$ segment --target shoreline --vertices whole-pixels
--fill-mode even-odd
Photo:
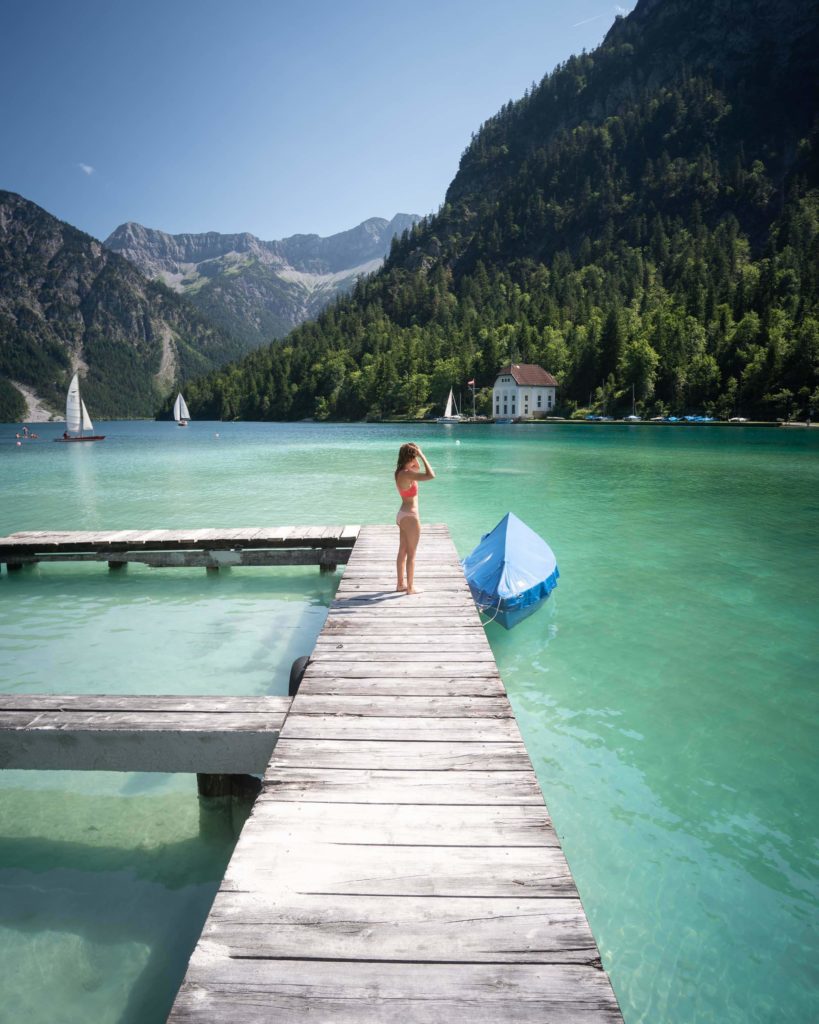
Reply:
[[[734,428],[752,427],[798,429],[819,429],[819,422],[747,420],[743,422],[716,420],[709,422],[696,422],[657,420],[642,420],[632,421],[624,419],[589,420],[558,417],[545,417],[534,419],[519,419],[509,422],[498,423],[491,419],[476,419],[466,418],[457,423],[438,424],[435,420],[408,418],[361,420],[345,420],[337,419],[317,420],[309,418],[297,420],[192,420],[191,423],[260,423],[338,425],[398,425],[460,427],[489,426],[582,426],[586,427],[621,426],[637,427]],[[49,419],[28,418],[9,422],[0,425],[19,429],[26,424],[60,424],[64,419],[56,415]],[[97,422],[170,423],[174,421],[150,417],[120,417],[113,419],[102,417]]]

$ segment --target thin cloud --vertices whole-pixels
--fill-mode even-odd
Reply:
[[[81,162],[80,161],[77,165],[85,175],[90,176],[95,173],[95,168],[88,164]]]

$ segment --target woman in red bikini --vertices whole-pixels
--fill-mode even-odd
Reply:
[[[421,527],[418,509],[418,482],[435,479],[435,473],[418,445],[410,443],[401,446],[398,456],[397,468],[394,475],[395,483],[402,500],[402,504],[396,518],[400,536],[398,555],[396,560],[397,580],[397,589],[411,595],[417,593],[413,586],[415,555],[420,536]],[[419,469],[419,458],[424,466],[424,472]],[[406,571],[406,584],[404,581]]]

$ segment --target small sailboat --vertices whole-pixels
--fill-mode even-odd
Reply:
[[[497,621],[508,630],[530,615],[545,601],[556,586],[560,575],[554,554],[547,543],[516,516],[510,512],[488,533],[462,562],[465,577],[479,611],[491,616],[489,621]]]
[[[462,418],[458,411],[454,398],[453,389],[450,389],[444,415],[435,419],[437,423],[459,423]]]
[[[184,398],[181,392],[178,394],[174,404],[173,414],[174,418],[177,422],[178,426],[187,426],[190,419],[190,414]]]
[[[77,442],[100,441],[106,436],[93,434],[94,427],[80,394],[78,373],[74,374],[69,387],[66,400],[66,429],[62,436],[53,440],[63,442]],[[91,432],[86,434],[85,430]]]

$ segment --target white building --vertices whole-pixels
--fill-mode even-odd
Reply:
[[[493,417],[544,417],[553,411],[556,401],[557,382],[554,377],[537,364],[510,364],[500,370],[493,386]]]

